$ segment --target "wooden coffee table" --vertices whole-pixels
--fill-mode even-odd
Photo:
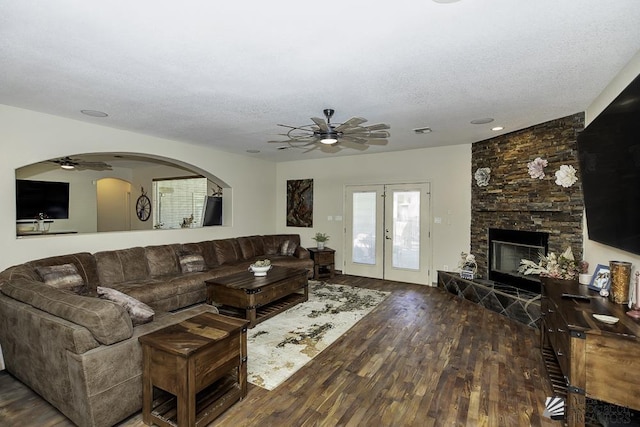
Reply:
[[[265,276],[255,277],[252,272],[247,271],[212,279],[206,281],[207,295],[207,303],[223,304],[218,308],[222,314],[240,317],[249,321],[249,328],[253,328],[257,324],[297,304],[308,300],[308,288],[307,269],[296,269],[274,266]]]
[[[246,331],[247,321],[211,313],[203,313],[189,319],[142,336],[138,338],[143,350],[143,422],[148,425],[155,424],[162,426],[205,426],[233,404],[247,395],[247,362]]]

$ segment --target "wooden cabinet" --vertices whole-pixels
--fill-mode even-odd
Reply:
[[[333,278],[335,269],[335,250],[326,247],[323,249],[319,249],[315,247],[307,248],[314,263],[314,274],[313,279],[327,278],[325,277]]]
[[[585,422],[586,397],[587,397],[640,411],[640,335],[640,322],[626,315],[626,306],[615,304],[584,286],[576,284],[543,282],[541,307],[542,311],[541,338],[542,353],[548,363],[557,367],[566,388],[566,398],[565,416],[568,426],[582,426]],[[602,314],[616,317],[620,320],[614,324],[607,324],[595,319],[592,314]],[[581,295],[589,299],[567,297],[566,294]]]

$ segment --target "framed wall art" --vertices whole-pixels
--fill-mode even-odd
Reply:
[[[303,179],[301,180],[287,180],[287,204],[286,225],[292,227],[313,227],[313,179]]]

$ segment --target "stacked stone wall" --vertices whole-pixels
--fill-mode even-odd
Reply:
[[[559,255],[570,245],[577,260],[582,258],[582,236],[583,200],[577,153],[577,135],[584,127],[584,114],[581,113],[550,121],[525,129],[472,144],[471,252],[476,256],[479,277],[487,278],[488,254],[488,228],[498,228],[549,233],[549,251]],[[555,173],[562,165],[570,165],[576,169],[578,180],[572,187],[563,187],[555,183]],[[548,166],[544,169],[545,175],[543,179],[534,179],[529,175],[527,164],[538,157],[548,160]],[[480,187],[473,177],[477,169],[486,167],[492,169],[489,185]]]

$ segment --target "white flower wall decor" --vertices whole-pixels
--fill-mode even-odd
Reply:
[[[544,167],[548,166],[548,160],[537,157],[531,162],[527,163],[528,171],[529,175],[534,179],[543,179],[545,175],[544,171]]]
[[[475,173],[474,175],[476,182],[479,187],[487,186],[490,180],[490,176],[491,170],[490,168],[485,167],[483,168],[478,168]]]
[[[561,165],[559,170],[555,172],[556,179],[555,183],[564,187],[570,187],[577,182],[578,178],[576,176],[576,171],[574,167],[570,165]]]

